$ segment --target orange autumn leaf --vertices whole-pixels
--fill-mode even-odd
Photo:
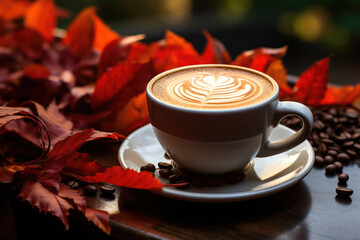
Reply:
[[[326,57],[312,65],[311,67],[301,74],[299,78],[294,87],[294,100],[301,102],[308,105],[318,105],[324,96],[326,91],[328,82],[329,74],[329,67],[330,57]]]
[[[321,105],[343,104],[350,104],[354,102],[360,101],[360,84],[356,84],[358,85],[352,86],[348,85],[340,87],[330,86],[329,85],[327,89],[322,100],[321,101]]]
[[[53,0],[38,0],[33,3],[26,13],[24,21],[25,26],[34,30],[41,34],[47,41],[51,41],[53,38],[53,31],[56,26],[56,8]]]
[[[99,228],[107,234],[109,235],[111,230],[111,227],[109,222],[110,220],[110,214],[105,211],[100,210],[91,208],[86,208],[85,213],[84,213],[86,218],[90,221],[92,222]]]
[[[280,59],[275,59],[270,63],[265,72],[265,73],[271,77],[276,81],[279,86],[280,90],[280,97],[287,96],[290,94],[291,94],[291,89],[288,84],[287,81],[287,73],[285,68]]]
[[[107,27],[104,23],[96,14],[96,7],[87,7],[77,15],[77,16],[70,25],[67,30],[67,34],[63,41],[65,44],[69,45],[71,51],[74,56],[79,58],[88,52],[93,48],[100,50],[102,50],[107,44],[115,39],[121,37]]]
[[[1,0],[0,3],[0,18],[5,19],[3,20],[9,21],[23,17],[26,13],[29,7],[31,6],[32,2],[31,2],[27,0]]]
[[[230,55],[223,44],[218,40],[212,37],[208,31],[203,31],[204,34],[207,40],[207,43],[204,51],[201,56],[204,63],[213,64],[227,64],[231,62],[231,58]]]
[[[119,111],[116,117],[114,125],[114,129],[118,132],[120,132],[126,135],[130,133],[136,129],[150,122],[147,105],[146,96],[146,91],[133,98]]]
[[[255,57],[260,54],[268,55],[274,58],[279,59],[283,58],[286,53],[287,49],[287,46],[284,46],[280,48],[269,48],[261,47],[256,49],[245,51],[240,54],[236,58],[231,64],[240,66],[249,67],[253,62]],[[259,60],[260,59],[256,60],[259,61]]]
[[[151,45],[152,53],[152,58],[154,62],[155,71],[158,73],[178,67],[203,63],[202,59],[191,43],[188,42],[183,38],[168,30],[164,40],[155,43]]]
[[[94,33],[93,48],[102,51],[107,44],[112,41],[121,37],[115,32],[110,29],[94,12],[92,15],[92,19],[94,24],[94,28],[95,32]]]
[[[81,57],[91,49],[94,36],[94,28],[92,20],[92,16],[96,11],[95,7],[87,7],[78,14],[67,29],[67,33],[63,41],[65,44],[69,45],[71,53],[76,57]]]

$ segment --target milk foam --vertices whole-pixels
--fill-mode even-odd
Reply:
[[[159,79],[153,84],[152,89],[153,94],[161,100],[170,104],[191,108],[210,109],[220,109],[233,108],[252,105],[263,101],[273,95],[275,89],[271,81],[260,75],[243,70],[228,68],[220,68],[204,67],[184,70],[176,72]]]

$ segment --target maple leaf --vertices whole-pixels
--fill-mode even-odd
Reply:
[[[261,55],[268,55],[274,58],[280,59],[285,55],[287,50],[287,46],[283,46],[285,47],[277,48],[269,48],[261,47],[256,49],[245,51],[238,55],[234,61],[231,64],[240,66],[249,67],[252,63],[255,57],[260,54]]]
[[[280,98],[284,98],[290,96],[291,94],[291,89],[287,81],[287,72],[285,68],[280,59],[274,59],[268,66],[265,72],[265,73],[271,77],[276,81],[280,88],[279,95]]]
[[[105,232],[105,233],[110,234],[111,228],[110,223],[109,225],[110,215],[106,211],[102,211],[97,209],[90,208],[86,208],[85,212],[85,216],[88,220],[92,222],[98,227]]]
[[[149,189],[160,188],[164,186],[163,184],[150,173],[145,171],[140,172],[130,169],[124,169],[119,166],[114,166],[112,167],[107,167],[106,171],[97,173],[95,176],[87,176],[79,177],[79,179],[86,182],[93,183],[104,182],[123,187],[141,189]]]
[[[203,31],[204,34],[207,40],[207,43],[204,51],[201,56],[202,59],[204,63],[213,64],[228,64],[232,61],[230,55],[226,49],[222,42],[221,42],[217,39],[213,38],[208,31]]]
[[[43,185],[55,192],[59,191],[60,184],[61,180],[61,171],[65,165],[69,158],[73,158],[80,147],[86,142],[105,138],[110,139],[117,140],[124,137],[122,135],[115,133],[109,133],[105,132],[97,131],[93,129],[87,129],[89,130],[84,130],[66,138],[60,142],[56,143],[54,147],[47,157],[48,158],[44,165],[42,172],[39,174],[38,179]]]
[[[160,73],[164,71],[178,67],[189,65],[199,64],[203,63],[202,59],[191,43],[188,42],[183,38],[168,30],[166,33],[165,40],[157,42],[151,45],[152,58],[154,62],[154,65],[156,73]]]
[[[346,104],[350,104],[357,101],[360,101],[360,84],[358,84],[354,86],[347,85],[340,87],[332,86],[328,86],[325,93],[323,98],[320,103],[322,105],[326,105],[341,104],[345,105]]]
[[[41,34],[48,42],[52,41],[53,37],[53,31],[56,26],[56,8],[53,0],[38,0],[31,5],[31,6],[27,11],[25,16],[24,23],[25,26],[34,30]]]
[[[129,100],[125,106],[120,110],[119,110],[115,119],[111,121],[107,122],[108,121],[103,121],[101,126],[105,129],[113,129],[126,135],[130,133],[136,129],[150,122],[149,114],[148,112],[146,96],[146,92],[145,91],[140,94]]]
[[[103,74],[99,80],[96,83],[94,92],[91,97],[92,101],[92,106],[94,110],[98,109],[105,104],[113,100],[114,104],[109,108],[114,109],[119,109],[125,105],[127,101],[137,94],[145,90],[146,85],[154,75],[152,65],[150,61],[144,63],[132,62],[121,62],[111,69]]]
[[[110,42],[120,37],[119,35],[114,32],[108,27],[105,24],[96,14],[96,7],[87,7],[79,13],[70,25],[67,30],[67,34],[63,41],[64,44],[69,45],[70,49],[74,57],[80,58],[83,56],[93,48],[101,50]]]
[[[28,201],[34,208],[35,206],[41,211],[47,213],[49,212],[52,215],[57,217],[64,224],[66,229],[70,228],[69,227],[69,220],[68,222],[69,209],[76,209],[85,212],[86,202],[85,197],[82,196],[80,190],[74,190],[64,184],[60,184],[59,190],[57,194],[50,191],[39,182],[28,180],[23,185],[19,194],[23,201]]]
[[[145,52],[147,50],[147,46],[143,44],[134,44],[141,40],[146,36],[142,34],[139,35],[131,36],[127,36],[122,38],[116,39],[108,43],[102,52],[100,60],[98,66],[98,75],[99,77],[105,72],[116,65],[120,62],[125,60],[130,61],[132,60],[137,61],[142,60],[136,58],[141,55],[141,52]],[[136,57],[132,56],[135,54],[130,54],[130,51],[134,52],[133,49],[138,49]]]
[[[330,57],[327,57],[317,62],[300,75],[300,76],[294,87],[294,100],[304,103],[308,105],[319,105],[326,91],[328,82]]]

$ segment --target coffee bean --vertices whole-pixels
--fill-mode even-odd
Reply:
[[[323,166],[325,163],[324,158],[320,156],[315,156],[315,165],[318,166]]]
[[[159,162],[158,165],[160,169],[172,169],[173,168],[172,164],[164,162]]]
[[[350,158],[348,154],[344,153],[339,153],[336,157],[337,160],[343,163],[348,163],[350,160]]]
[[[160,169],[159,172],[160,176],[164,178],[169,178],[172,174],[173,176],[173,171],[170,169]]]
[[[326,114],[323,116],[323,120],[325,123],[332,124],[334,123],[334,117],[330,114]]]
[[[336,161],[332,164],[334,164],[336,168],[336,172],[342,172],[343,166],[343,164],[341,162],[337,161]]]
[[[96,195],[97,189],[97,187],[95,185],[89,184],[85,186],[84,189],[84,194],[90,196]]]
[[[351,108],[347,108],[345,112],[345,114],[348,118],[357,119],[359,116],[358,110],[357,112],[356,110]]]
[[[351,138],[354,140],[360,139],[360,132],[355,132],[352,136]]]
[[[357,157],[357,155],[356,151],[349,149],[347,149],[346,152],[351,158],[353,158]]]
[[[108,184],[104,184],[106,185],[102,185],[100,188],[101,193],[105,195],[108,195],[109,196],[114,194],[115,192],[115,187],[112,186]]]
[[[356,151],[360,152],[360,144],[359,143],[355,143],[357,144],[353,144],[355,145],[353,146],[355,151]]]
[[[341,197],[349,197],[353,194],[353,190],[345,187],[337,187],[336,190],[337,195]]]
[[[72,189],[77,190],[79,187],[79,183],[76,181],[70,181],[66,184]]]
[[[348,174],[344,173],[340,174],[338,177],[338,181],[341,183],[346,183],[349,179],[349,178]]]
[[[334,158],[332,156],[328,155],[327,154],[324,158],[325,165],[326,164],[330,164],[334,162]]]
[[[321,120],[318,120],[314,122],[314,128],[319,130],[323,130],[326,126],[325,125]]]
[[[146,166],[147,170],[151,172],[155,172],[156,168],[154,164],[150,163],[149,162]]]
[[[328,153],[330,156],[335,157],[338,155],[338,151],[332,150],[334,149],[329,149],[327,153]]]
[[[336,173],[336,166],[334,164],[330,164],[325,167],[326,174],[327,174],[331,175]]]
[[[329,146],[330,144],[330,146],[334,144],[335,142],[334,141],[330,139],[325,138],[321,140],[322,142]]]

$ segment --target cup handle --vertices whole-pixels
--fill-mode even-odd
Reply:
[[[284,102],[279,102],[276,110],[273,122],[273,126],[277,126],[283,117],[290,115],[296,115],[302,120],[303,124],[302,128],[297,132],[290,136],[280,140],[271,142],[268,140],[265,141],[260,151],[257,155],[257,157],[264,157],[274,155],[283,152],[292,148],[296,146],[307,139],[310,134],[312,130],[313,122],[313,116],[311,110],[303,104],[297,102],[287,101],[282,101]]]

